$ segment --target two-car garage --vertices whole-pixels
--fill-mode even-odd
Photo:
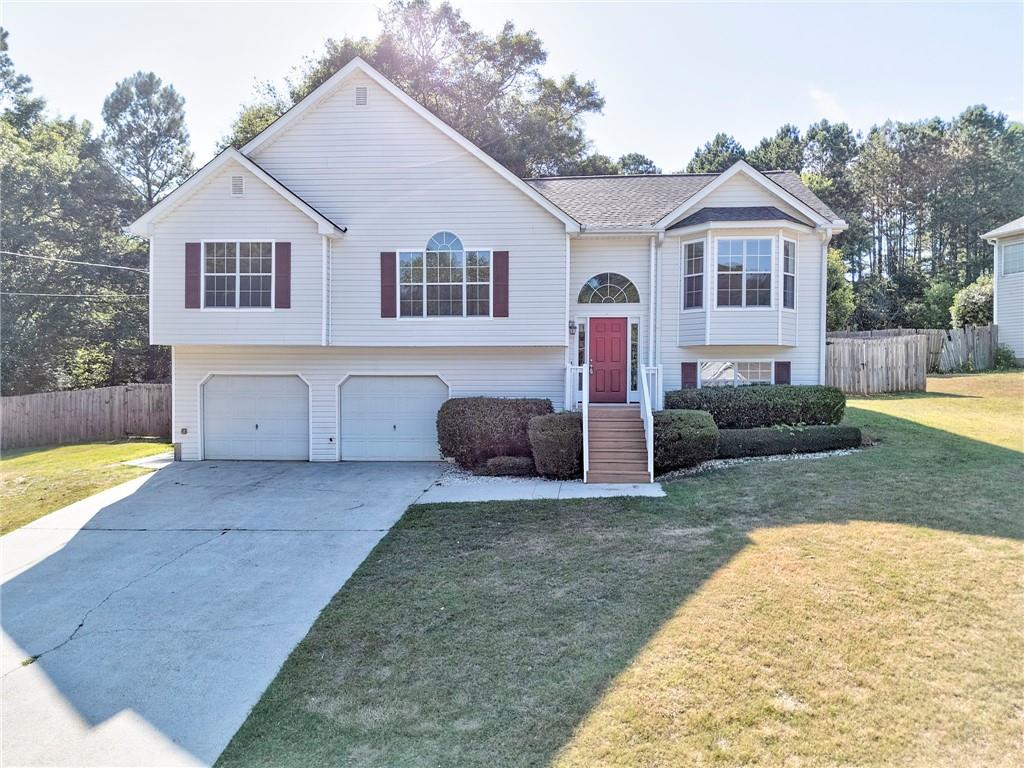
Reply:
[[[310,426],[312,419],[309,384],[297,375],[217,375],[209,376],[202,385],[202,429],[203,457],[208,459],[271,460],[308,460],[310,456]],[[400,375],[396,376],[352,375],[343,379],[337,390],[340,459],[355,461],[429,461],[439,459],[436,429],[436,413],[449,394],[448,386],[438,377],[430,375]]]

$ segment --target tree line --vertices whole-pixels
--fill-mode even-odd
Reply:
[[[0,182],[3,188],[0,276],[0,380],[3,395],[166,379],[169,375],[169,351],[148,345],[147,244],[127,233],[126,226],[188,177],[194,169],[183,96],[152,72],[136,72],[116,84],[102,106],[103,125],[48,114],[46,100],[34,94],[29,76],[17,71],[9,52],[7,31],[0,30]],[[741,158],[762,170],[793,169],[851,228],[837,237],[829,259],[829,327],[948,326],[956,291],[972,292],[960,304],[975,307],[991,268],[991,250],[978,235],[1020,215],[1024,192],[1024,127],[978,105],[947,122],[937,118],[910,123],[887,122],[862,136],[845,124],[820,121],[802,131],[788,124],[750,149],[722,133],[697,150],[684,172],[719,172]],[[596,151],[586,136],[584,117],[601,111],[605,103],[594,81],[542,75],[547,53],[535,32],[518,30],[508,21],[495,36],[474,29],[451,5],[420,0],[395,0],[379,12],[382,30],[378,37],[329,39],[321,52],[296,66],[280,88],[267,82],[258,88],[254,102],[243,105],[221,146],[241,146],[355,57],[362,56],[421,103],[520,176],[661,173],[660,169],[640,151],[613,158]]]

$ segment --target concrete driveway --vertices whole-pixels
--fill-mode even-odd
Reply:
[[[2,752],[4,765],[121,766],[204,765],[215,761],[288,655],[326,604],[401,514],[439,475],[442,464],[339,464],[209,462],[174,465],[48,516],[0,539],[3,561],[2,610]]]

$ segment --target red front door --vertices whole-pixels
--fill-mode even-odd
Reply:
[[[627,399],[628,344],[627,335],[628,326],[627,318],[591,318],[589,322],[590,389],[589,396],[590,401],[596,403],[625,403]]]

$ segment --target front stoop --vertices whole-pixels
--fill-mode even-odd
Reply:
[[[591,405],[588,412],[589,430],[588,438],[589,448],[589,462],[588,483],[650,483],[650,478],[647,471],[647,453],[643,422],[639,405]]]

